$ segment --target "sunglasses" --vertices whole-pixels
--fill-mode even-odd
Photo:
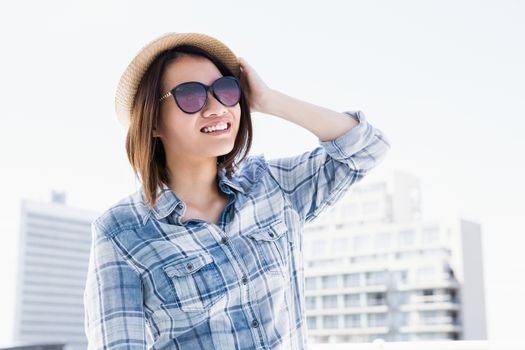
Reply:
[[[206,105],[208,94],[208,90],[210,90],[215,98],[224,105],[230,107],[234,106],[239,102],[241,94],[240,82],[236,77],[230,76],[223,76],[214,81],[210,86],[194,81],[181,83],[160,98],[159,101],[162,101],[171,95],[180,109],[186,113],[192,114],[198,112]]]

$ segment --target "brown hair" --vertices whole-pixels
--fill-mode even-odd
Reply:
[[[153,137],[153,126],[157,124],[160,110],[159,100],[162,94],[161,79],[168,64],[182,55],[192,55],[205,57],[213,62],[223,76],[235,76],[232,72],[220,61],[206,51],[197,47],[189,45],[182,45],[175,48],[161,52],[150,65],[142,77],[132,106],[130,124],[126,139],[126,149],[127,155],[136,176],[140,175],[145,196],[151,208],[157,200],[157,188],[164,184],[169,186],[169,170],[166,165],[166,156],[163,144],[158,137]],[[248,100],[241,88],[240,106],[241,110],[240,123],[233,149],[229,154],[218,156],[218,171],[225,167],[227,175],[230,179],[238,166],[246,157],[251,147],[253,133]]]

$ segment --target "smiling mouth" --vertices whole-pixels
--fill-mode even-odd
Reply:
[[[226,125],[228,126],[224,129],[220,130],[215,130],[207,132],[203,130],[206,128],[201,129],[200,132],[204,134],[211,135],[217,135],[222,134],[229,133],[231,128],[231,123],[227,122]]]

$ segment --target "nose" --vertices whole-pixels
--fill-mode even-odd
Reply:
[[[203,115],[206,117],[215,116],[213,115],[219,116],[223,115],[227,110],[227,107],[223,105],[220,101],[217,100],[211,91],[208,91],[208,96],[206,104],[203,109]]]

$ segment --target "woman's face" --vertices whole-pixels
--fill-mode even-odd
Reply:
[[[231,107],[224,106],[209,91],[206,105],[198,112],[191,114],[187,114],[180,109],[171,95],[161,102],[159,123],[153,134],[161,138],[168,158],[174,160],[199,161],[204,158],[214,159],[218,156],[228,154],[233,148],[239,127],[241,110],[239,103]],[[161,81],[162,90],[163,94],[183,82],[196,81],[210,85],[222,75],[215,65],[208,58],[183,55],[167,66]],[[216,124],[219,120],[225,120],[231,124],[228,133],[217,135],[204,133],[201,129],[206,125],[210,123]]]

